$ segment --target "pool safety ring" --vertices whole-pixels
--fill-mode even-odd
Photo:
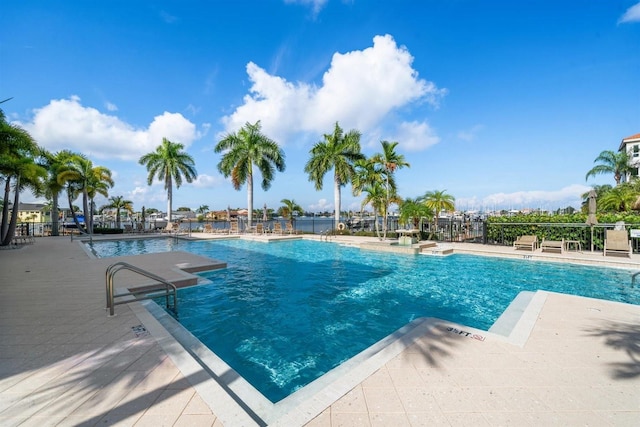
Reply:
[[[342,231],[343,230],[346,228],[344,223],[339,223],[338,226],[338,230]]]

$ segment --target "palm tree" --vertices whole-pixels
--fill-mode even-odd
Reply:
[[[112,196],[109,200],[108,204],[103,207],[107,208],[116,209],[116,227],[119,228],[121,227],[121,217],[120,213],[123,208],[128,212],[131,213],[133,210],[132,202],[129,200],[125,200],[123,196]]]
[[[48,172],[48,176],[44,183],[44,194],[47,199],[51,201],[51,219],[52,223],[51,234],[53,236],[59,236],[59,195],[64,189],[64,185],[61,185],[58,181],[58,175],[67,158],[71,155],[71,151],[65,150],[53,154],[46,150],[42,150],[41,155],[42,160],[41,165],[46,168]]]
[[[18,217],[19,196],[21,191],[26,188],[32,189],[36,194],[43,191],[43,180],[46,174],[46,170],[35,162],[36,157],[40,154],[40,149],[29,133],[20,127],[7,122],[3,113],[0,108],[0,181],[4,181],[5,186],[2,209],[2,221],[0,225],[0,246],[6,246],[10,244],[14,235]],[[13,186],[14,196],[12,213],[10,219],[8,214],[10,195],[13,180]]]
[[[278,144],[260,131],[261,127],[260,120],[253,124],[247,123],[236,133],[230,133],[217,143],[214,150],[217,153],[225,152],[217,166],[219,171],[226,177],[231,177],[232,184],[235,190],[239,190],[243,184],[247,183],[247,194],[248,226],[252,226],[253,208],[253,193],[254,165],[262,176],[261,188],[265,191],[269,189],[274,178],[275,171],[283,172],[285,168],[285,154]]]
[[[301,206],[296,203],[294,199],[283,199],[279,202],[283,203],[283,206],[279,209],[280,215],[286,218],[292,223],[294,219],[294,213],[297,213],[299,215],[303,215],[304,211]]]
[[[336,121],[333,133],[323,135],[323,141],[317,142],[310,151],[311,157],[305,166],[305,172],[309,174],[309,181],[314,182],[317,191],[322,190],[324,175],[333,168],[334,172],[334,224],[336,229],[340,222],[341,202],[341,187],[351,181],[355,173],[354,162],[365,158],[361,152],[360,139],[360,133],[356,130],[352,130],[345,134]]]
[[[620,184],[622,176],[632,172],[636,169],[630,165],[630,157],[626,151],[621,151],[617,152],[606,150],[600,153],[594,162],[601,162],[586,173],[585,180],[588,180],[590,176],[595,176],[599,174],[613,174],[617,186]]]
[[[451,211],[455,210],[455,198],[451,195],[447,194],[445,189],[444,191],[435,190],[433,191],[428,191],[422,198],[424,205],[433,211],[433,227],[430,234],[430,238],[432,238],[437,230],[438,218],[439,215],[442,210]]]
[[[206,214],[209,210],[210,209],[208,205],[202,205],[197,209],[197,213],[201,214],[202,215]]]
[[[108,168],[101,166],[94,166],[92,161],[85,156],[80,154],[73,154],[59,170],[57,181],[62,185],[67,184],[69,198],[70,204],[73,196],[81,193],[83,197],[83,210],[85,218],[85,224],[86,232],[93,233],[92,215],[93,211],[93,200],[96,194],[102,194],[107,196],[107,189],[114,185],[111,172]],[[73,214],[74,220],[79,228],[80,226],[74,212]]]
[[[145,165],[148,172],[147,184],[151,186],[155,177],[164,182],[164,188],[167,192],[167,217],[169,224],[172,220],[172,202],[173,184],[175,180],[176,189],[181,186],[184,178],[189,183],[193,182],[197,177],[197,173],[194,160],[190,155],[183,151],[185,145],[178,143],[174,143],[163,137],[162,144],[158,146],[155,151],[144,155],[139,160],[139,164]]]
[[[386,218],[388,206],[387,201],[390,200],[395,203],[400,203],[400,198],[394,193],[388,196],[386,189],[382,183],[378,182],[373,182],[373,183],[366,185],[363,190],[365,196],[362,202],[363,207],[369,204],[372,206],[374,213],[374,221],[376,233],[379,239],[384,239],[380,235],[378,223],[378,214]]]
[[[396,153],[395,149],[399,142],[380,141],[383,149],[382,153],[376,153],[371,159],[372,162],[381,166],[384,172],[385,188],[387,194],[385,211],[383,222],[383,239],[386,239],[388,217],[388,209],[391,203],[390,196],[395,193],[396,189],[394,174],[396,170],[405,167],[410,167],[409,163],[405,161],[404,155]]]
[[[413,229],[421,229],[420,222],[422,218],[430,218],[434,215],[433,211],[418,199],[405,198],[399,205],[400,218],[399,216],[400,223],[407,224],[411,222]]]
[[[595,185],[591,188],[596,192],[596,200],[598,205],[602,197],[614,187],[608,184],[602,185]],[[590,191],[585,192],[581,195],[582,201],[581,205],[581,209],[583,213],[588,213],[588,204]]]
[[[601,209],[606,211],[623,212],[627,212],[631,210],[635,204],[635,203],[638,198],[638,193],[629,185],[622,184],[615,187],[597,199]]]

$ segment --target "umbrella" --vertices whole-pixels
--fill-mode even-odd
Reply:
[[[588,217],[586,222],[588,225],[592,225],[597,224],[596,211],[596,200],[597,196],[596,192],[593,189],[589,192],[588,197]]]
[[[266,222],[267,220],[267,206],[265,202],[263,209],[263,222]]]
[[[230,207],[228,206],[226,211],[227,215],[227,221],[230,221],[231,217],[230,219]]]

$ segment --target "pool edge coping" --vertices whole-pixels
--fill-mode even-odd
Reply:
[[[395,331],[277,403],[272,403],[153,301],[137,301],[129,305],[135,314],[210,408],[224,425],[301,426],[309,422],[336,401],[405,350],[413,345],[432,328],[445,327],[454,332],[470,334],[522,347],[529,338],[548,295],[548,291],[535,291],[524,306],[510,304],[502,315],[517,317],[508,328],[502,329],[500,333],[473,328],[443,319],[428,317],[418,318]],[[214,360],[217,369],[228,370],[219,375],[203,359]],[[231,376],[236,384],[224,384],[223,376]],[[195,347],[185,348],[184,340]]]

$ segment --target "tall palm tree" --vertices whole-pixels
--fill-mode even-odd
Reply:
[[[148,173],[147,183],[151,186],[155,177],[164,182],[164,188],[167,192],[167,210],[168,222],[171,223],[172,219],[172,202],[173,184],[175,180],[176,189],[181,186],[184,178],[189,183],[193,182],[197,177],[197,173],[194,160],[189,154],[183,151],[185,145],[178,143],[174,143],[163,137],[162,144],[158,146],[155,151],[144,155],[139,160],[139,164],[146,166]]]
[[[265,191],[269,189],[277,171],[281,172],[285,171],[285,156],[284,152],[277,143],[261,132],[261,124],[259,120],[255,124],[247,123],[236,133],[230,133],[217,143],[214,150],[217,153],[225,152],[217,166],[219,171],[226,177],[230,177],[234,189],[239,190],[243,184],[247,184],[248,227],[252,225],[253,211],[253,191],[254,165],[262,176],[261,188]]]
[[[8,123],[2,110],[0,108],[0,181],[4,181],[5,186],[2,209],[2,221],[0,225],[0,246],[6,246],[10,244],[15,232],[18,217],[19,195],[24,188],[30,188],[36,192],[43,191],[42,182],[46,174],[46,170],[35,162],[36,157],[40,154],[40,149],[30,134],[19,126]],[[10,195],[12,187],[14,192],[12,213],[10,219],[8,214]]]
[[[43,149],[41,153],[41,165],[46,168],[48,172],[48,176],[44,183],[45,189],[45,197],[51,201],[51,221],[52,221],[51,236],[59,236],[59,195],[64,190],[64,186],[58,182],[58,175],[61,169],[64,165],[66,159],[70,157],[72,153],[68,150],[64,150],[54,154]]]
[[[282,199],[280,202],[284,205],[279,209],[280,215],[286,218],[291,222],[293,222],[295,212],[299,215],[303,215],[304,211],[300,205],[296,203],[294,199]]]
[[[594,162],[601,162],[586,173],[585,180],[587,180],[593,176],[600,174],[613,174],[617,186],[621,183],[622,176],[635,170],[635,168],[630,165],[630,157],[626,151],[621,151],[617,152],[606,150],[600,153]]]
[[[387,197],[386,200],[386,206],[384,210],[383,229],[383,239],[386,239],[388,216],[388,210],[391,203],[390,196],[396,192],[396,186],[394,176],[395,171],[404,167],[410,167],[409,163],[405,161],[404,155],[398,154],[395,150],[399,142],[381,141],[382,149],[382,153],[377,153],[373,155],[371,159],[373,163],[381,166],[384,173],[385,189]]]
[[[94,166],[92,161],[85,156],[80,154],[73,154],[67,161],[65,165],[61,167],[58,176],[58,182],[61,184],[69,184],[68,189],[68,194],[82,194],[83,208],[86,232],[92,233],[93,227],[92,221],[93,203],[93,199],[96,194],[108,195],[106,189],[112,187],[114,184],[111,171],[107,168],[102,166]],[[80,227],[75,214],[73,214],[75,223]]]
[[[116,227],[119,228],[121,227],[121,210],[123,209],[130,213],[133,211],[133,203],[129,200],[125,200],[123,196],[113,196],[109,198],[109,203],[104,207],[107,208],[116,209]]]
[[[309,174],[309,181],[314,182],[316,190],[322,190],[324,177],[332,168],[334,171],[334,225],[336,229],[340,223],[341,201],[341,188],[352,180],[355,172],[354,163],[366,157],[361,153],[360,134],[357,130],[351,130],[345,134],[336,121],[333,134],[323,134],[323,141],[317,142],[310,151],[310,158],[305,166],[305,172]]]
[[[424,205],[433,211],[433,227],[430,234],[430,238],[432,238],[437,230],[438,218],[439,215],[442,210],[449,211],[455,210],[455,198],[451,195],[447,194],[445,189],[441,191],[437,190],[432,191],[428,191],[422,198]]]

